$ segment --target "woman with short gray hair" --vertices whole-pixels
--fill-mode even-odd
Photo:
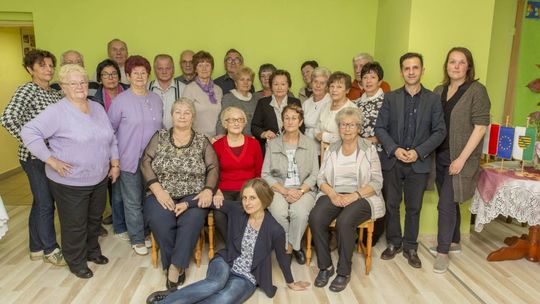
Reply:
[[[383,180],[379,158],[375,146],[369,141],[359,136],[363,120],[363,116],[358,108],[345,108],[337,113],[336,120],[339,130],[339,140],[331,144],[325,153],[318,176],[318,183],[320,190],[317,201],[309,216],[309,225],[312,231],[314,244],[317,249],[317,259],[319,271],[314,283],[315,287],[324,287],[335,272],[330,253],[329,242],[329,225],[335,218],[338,243],[338,254],[337,275],[330,285],[330,291],[339,292],[346,288],[350,278],[352,259],[358,225],[370,219],[376,219],[382,217],[386,211],[381,191]]]
[[[327,83],[331,73],[327,68],[322,67],[318,67],[311,73],[311,88],[313,93],[302,105],[304,112],[304,123],[306,128],[305,135],[314,140],[319,148],[319,143],[315,138],[315,132],[321,111],[322,108],[332,101],[329,94],[328,95]]]

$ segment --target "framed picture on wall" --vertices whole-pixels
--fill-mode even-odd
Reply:
[[[21,34],[22,52],[24,57],[30,50],[35,49],[35,39],[34,32],[32,27],[22,27],[20,30]]]

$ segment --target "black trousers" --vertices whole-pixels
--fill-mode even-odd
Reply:
[[[427,185],[428,173],[418,173],[414,172],[412,165],[397,161],[392,169],[383,171],[383,193],[386,204],[386,235],[388,244],[396,246],[403,246],[404,250],[412,249],[416,250],[418,246],[417,239],[419,231],[419,221],[423,198],[423,195]],[[400,219],[400,206],[403,192],[404,198],[406,215],[405,220],[404,233],[402,234]]]
[[[438,207],[438,217],[437,252],[447,254],[450,248],[451,243],[460,243],[460,230],[461,216],[459,203],[454,201],[454,191],[452,181],[452,176],[449,175],[448,170],[451,163],[449,150],[442,151],[437,151],[436,166],[436,184],[439,196]]]
[[[329,243],[329,225],[336,218],[336,228],[339,260],[337,266],[337,273],[344,276],[350,275],[351,270],[352,260],[352,256],[356,246],[355,241],[357,237],[357,226],[371,218],[371,208],[368,202],[364,199],[358,200],[343,208],[333,205],[329,197],[325,195],[319,198],[310,213],[309,220],[309,225],[312,233],[314,245],[317,252],[317,260],[319,269],[326,269],[332,265]]]
[[[70,186],[57,183],[49,179],[49,186],[57,204],[61,230],[61,242],[63,255],[70,269],[74,271],[87,267],[87,259],[99,257],[102,253],[98,240],[101,223],[102,214],[106,206],[107,184],[108,178],[106,178],[95,186]]]
[[[213,211],[215,226],[225,242],[226,242],[227,238],[227,231],[228,223],[227,214],[216,209]],[[240,195],[240,191],[222,191],[225,201],[229,201],[226,203],[240,203],[241,200]]]
[[[143,211],[145,222],[150,228],[160,248],[163,269],[168,269],[171,264],[183,268],[188,268],[192,254],[208,214],[208,209],[194,208],[190,208],[177,217],[173,211],[167,210],[162,207],[157,200],[154,195],[150,195],[144,200]],[[195,195],[191,195],[178,200],[175,199],[175,203],[186,202],[192,201]]]

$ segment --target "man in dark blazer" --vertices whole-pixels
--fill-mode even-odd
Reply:
[[[379,112],[375,130],[375,135],[383,147],[380,157],[384,180],[383,185],[383,193],[386,203],[386,233],[388,246],[380,257],[385,260],[392,259],[398,253],[402,251],[411,266],[417,268],[421,268],[421,262],[417,254],[419,225],[419,220],[423,197],[432,163],[432,153],[444,139],[446,135],[443,110],[439,97],[422,86],[420,81],[424,71],[422,55],[416,53],[407,53],[400,57],[401,75],[405,83],[403,87],[394,91],[385,94],[383,105]],[[400,222],[400,206],[403,192],[406,211],[404,233],[402,234]]]

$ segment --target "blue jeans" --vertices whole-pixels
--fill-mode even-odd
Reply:
[[[125,217],[124,206],[122,199],[122,195],[120,183],[120,179],[116,179],[118,180],[112,184],[111,205],[112,213],[113,229],[114,233],[118,234],[123,233],[127,231],[126,221]]]
[[[132,245],[139,244],[144,244],[145,239],[144,226],[142,197],[143,199],[143,188],[141,172],[138,168],[135,173],[123,171],[120,172],[120,179],[116,181],[119,183],[122,200],[124,205],[125,221],[127,229]]]
[[[249,299],[256,289],[255,285],[245,278],[231,273],[230,266],[226,263],[222,257],[218,256],[210,261],[205,279],[194,283],[176,291],[168,296],[160,303],[165,304],[212,303],[226,304],[231,303],[242,303]]]
[[[55,209],[53,197],[49,189],[48,182],[45,172],[45,163],[38,159],[29,159],[26,161],[19,161],[28,178],[33,198],[32,206],[29,217],[29,245],[31,253],[43,250],[45,254],[49,254],[55,249],[59,247],[56,241],[56,234],[54,224],[54,213]]]

